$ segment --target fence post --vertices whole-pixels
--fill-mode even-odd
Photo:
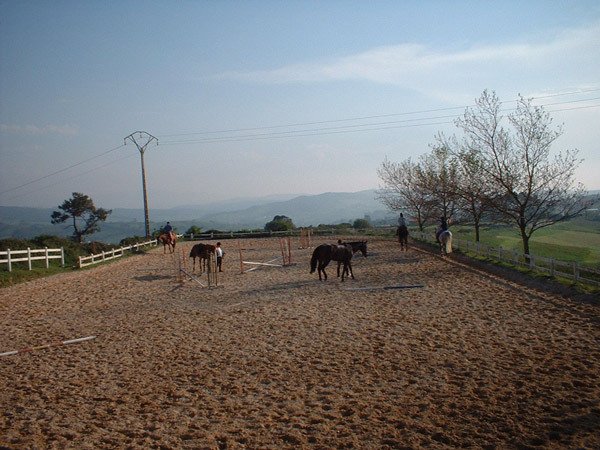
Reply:
[[[28,268],[29,271],[33,270],[32,269],[31,252],[31,250],[28,246],[27,250]]]
[[[49,256],[48,247],[45,247],[45,255],[46,269],[50,268],[49,267]]]
[[[80,255],[78,258],[78,268],[81,269],[82,267],[82,258]]]
[[[61,247],[61,267],[64,267],[65,266],[64,255],[64,247]]]
[[[579,263],[576,261],[574,261],[573,264],[573,269],[574,281],[576,281],[576,283],[579,279]]]
[[[11,253],[9,248],[7,248],[7,260],[8,272],[11,272],[12,270],[12,264],[11,257]]]

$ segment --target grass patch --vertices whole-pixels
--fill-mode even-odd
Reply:
[[[72,267],[63,267],[51,265],[47,270],[45,266],[41,267],[32,267],[31,271],[26,268],[25,269],[13,267],[13,271],[9,272],[5,269],[0,271],[0,288],[2,288],[29,281],[39,278],[61,273],[72,271]]]

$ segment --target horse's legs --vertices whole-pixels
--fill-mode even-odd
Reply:
[[[328,265],[329,261],[328,261],[324,263],[319,262],[318,269],[319,276],[319,280],[322,281],[321,275],[321,271],[323,274],[324,280],[327,281],[327,275],[325,269],[326,266]]]
[[[354,279],[354,277],[350,260],[348,260],[347,263],[344,264],[347,265],[346,270],[346,274],[351,276],[352,279]]]

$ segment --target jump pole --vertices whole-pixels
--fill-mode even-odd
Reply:
[[[191,280],[196,282],[197,283],[202,287],[207,287],[203,284],[197,279],[198,278],[184,269],[181,269],[181,273],[182,273],[188,276]]]
[[[281,237],[283,238],[280,238],[280,245],[282,256],[282,261],[284,266],[287,265],[291,265],[291,246],[290,237],[285,238]]]
[[[96,338],[96,336],[89,336],[85,337],[68,340],[55,342],[38,346],[30,347],[12,351],[0,353],[0,357],[4,356],[8,356],[17,354],[31,352],[36,350],[47,349],[45,348],[55,347],[88,341]]]
[[[301,249],[310,248],[311,246],[311,237],[312,233],[311,229],[301,228],[300,233],[300,247]]]
[[[425,286],[421,284],[416,284],[412,285],[400,285],[392,286],[366,287],[348,288],[344,290],[351,291],[357,291],[380,290],[386,290],[403,289],[422,288]]]

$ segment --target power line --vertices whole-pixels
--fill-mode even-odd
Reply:
[[[463,110],[474,105],[461,106],[420,110],[405,112],[366,116],[338,119],[309,122],[304,122],[267,126],[205,131],[181,133],[156,135],[162,138],[168,137],[189,136],[194,135],[213,134],[232,133],[264,130],[302,126],[321,125],[321,124],[347,122],[359,120],[364,120],[420,114],[456,110],[458,109]],[[600,91],[600,88],[589,89],[552,94],[541,96],[531,97],[532,100],[536,100],[569,95],[581,94]],[[500,102],[501,104],[517,102],[519,100],[511,100],[509,101]]]
[[[338,127],[330,127],[296,130],[291,130],[278,132],[216,137],[174,141],[163,141],[161,145],[171,145],[204,144],[228,142],[238,142],[260,140],[264,140],[337,134],[385,130],[392,129],[407,128],[448,124],[454,120],[438,121],[444,119],[456,119],[460,115],[446,115],[422,118],[364,124],[357,124]],[[567,104],[571,104],[584,101],[600,100],[600,96],[596,98],[552,103],[540,106],[546,107]],[[554,109],[550,112],[568,111],[578,109],[585,109],[600,106],[600,105],[587,105],[587,106],[558,109]],[[429,122],[422,123],[406,124],[408,122],[426,121],[425,120]],[[515,111],[515,107],[508,109],[504,109],[503,112]]]
[[[60,184],[83,176],[97,171],[102,168],[107,167],[123,160],[131,158],[136,154],[129,154],[125,156],[115,160],[101,165],[76,175],[67,178],[63,178],[56,182],[49,184],[28,192],[20,194],[15,194],[7,199],[13,199],[36,193],[40,191]],[[42,178],[47,178],[46,176]]]
[[[61,173],[90,161],[96,159],[109,153],[124,147],[124,144],[119,146],[111,149],[105,152],[82,161],[59,170],[49,174],[27,182],[18,186],[9,189],[4,191],[0,192],[0,195],[16,190],[34,183],[50,177]]]
[[[449,115],[436,115],[425,117],[418,117],[393,121],[375,122],[360,124],[352,124],[329,127],[323,127],[239,135],[208,137],[186,140],[163,141],[161,145],[181,145],[252,141],[339,134],[385,130],[449,124],[454,121],[444,119],[456,119],[460,115],[453,114]],[[447,111],[463,110],[474,105],[462,106],[411,111],[399,113],[385,114],[339,119],[247,128],[242,128],[223,130],[159,135],[163,137],[170,137],[235,133],[265,130],[272,130],[302,126],[308,126],[329,124],[381,118],[407,116]],[[92,157],[41,177],[34,179],[15,187],[0,192],[0,196],[17,190],[50,177],[54,176],[115,151],[126,145],[122,144]],[[571,95],[582,94],[600,91],[600,88],[594,88],[539,96],[530,98],[536,100]],[[545,107],[599,100],[600,96],[592,98],[550,103],[540,106]],[[568,111],[600,107],[600,104],[554,109],[548,112]],[[61,180],[59,183],[92,172],[131,156],[128,155],[115,161],[102,165],[70,178]],[[34,193],[58,183],[54,183],[29,193]],[[500,102],[500,104],[513,103],[519,100]],[[516,108],[510,108],[502,111],[511,111]]]

